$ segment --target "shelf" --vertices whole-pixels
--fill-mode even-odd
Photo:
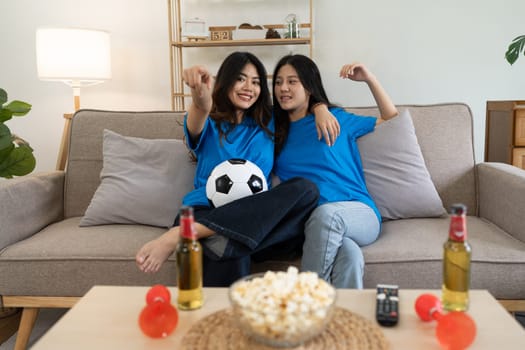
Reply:
[[[299,24],[299,27],[305,30],[301,33],[306,37],[296,38],[272,38],[266,39],[263,34],[256,38],[225,40],[211,40],[205,36],[192,38],[183,36],[182,26],[183,22],[183,16],[190,19],[192,11],[184,7],[183,2],[192,2],[188,0],[168,0],[169,39],[168,41],[170,48],[170,77],[172,110],[186,110],[186,100],[191,100],[191,96],[188,91],[183,82],[182,74],[184,66],[184,57],[183,53],[186,48],[209,48],[259,46],[279,46],[308,45],[308,56],[312,58],[313,42],[313,0],[297,0],[302,4],[295,4],[298,6],[304,6],[303,10],[307,11],[307,15],[303,16],[304,22]],[[240,3],[234,6],[239,15],[239,22],[242,17],[243,11],[249,10],[250,4],[242,4]],[[277,24],[263,24],[262,27],[266,29],[281,30],[285,28],[284,22]],[[213,22],[213,25],[205,29],[216,26],[211,17],[208,25]],[[215,13],[214,17],[220,17],[221,13]],[[271,76],[266,77],[271,80]],[[198,32],[203,33],[200,29]],[[276,16],[269,16],[273,18]]]
[[[305,45],[310,44],[310,39],[308,36],[307,38],[279,39],[254,39],[232,40],[216,40],[180,41],[173,41],[172,45],[176,47],[213,47],[236,46],[257,46],[280,45]]]

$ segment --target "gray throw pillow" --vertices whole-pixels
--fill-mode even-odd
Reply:
[[[379,125],[373,132],[358,139],[358,146],[360,150],[366,182],[369,192],[376,204],[384,220],[423,217],[437,217],[446,213],[441,200],[433,183],[424,161],[409,111],[403,110],[400,115]]]
[[[147,139],[123,136],[109,130],[104,130],[103,141],[103,168],[101,172],[101,182],[94,195],[79,226],[86,226],[108,224],[140,224],[163,227],[171,227],[181,204],[183,196],[193,188],[193,182],[195,167],[188,155],[187,149],[181,140],[171,139]]]

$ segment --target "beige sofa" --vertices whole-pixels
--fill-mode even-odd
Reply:
[[[180,138],[183,114],[174,112],[121,112],[81,110],[73,117],[68,165],[65,172],[58,171],[31,175],[0,183],[0,297],[3,305],[24,308],[16,346],[20,349],[25,348],[39,308],[70,307],[94,285],[151,285],[157,283],[176,285],[174,257],[155,275],[141,273],[135,266],[134,257],[139,246],[164,232],[164,228],[145,225],[106,225],[79,227],[79,223],[100,183],[100,172],[102,168],[102,129],[110,129],[123,135],[154,139]],[[472,117],[469,107],[460,103],[435,105],[399,106],[410,111],[426,165],[445,209],[455,202],[462,202],[469,207],[468,228],[472,250],[472,288],[487,289],[510,310],[525,310],[525,226],[522,218],[525,205],[525,171],[505,164],[493,163],[474,164]],[[373,288],[378,283],[396,283],[402,288],[423,288],[440,289],[442,246],[448,232],[448,217],[440,217],[391,220],[383,223],[382,232],[377,242],[363,248],[366,261],[364,283],[366,288]],[[282,269],[291,263],[298,264],[298,259],[269,261],[254,264],[253,270]],[[350,108],[360,114],[374,114],[374,108]]]

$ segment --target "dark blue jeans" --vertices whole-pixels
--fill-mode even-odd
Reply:
[[[317,205],[319,194],[317,187],[307,179],[295,178],[282,183],[268,191],[242,198],[217,208],[201,207],[194,207],[195,221],[213,230],[216,234],[200,241],[203,247],[203,277],[205,286],[228,286],[237,279],[250,273],[251,258],[262,261],[284,254],[292,254],[300,252],[304,238],[304,225],[310,214]]]

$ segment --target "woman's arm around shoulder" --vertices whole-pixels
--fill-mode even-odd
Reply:
[[[328,107],[325,103],[320,102],[320,103],[315,104],[311,107],[311,111],[314,115],[318,138],[318,140],[325,139],[327,145],[332,146],[335,142],[340,133],[340,126],[338,121],[335,117],[331,112]]]
[[[353,63],[351,64],[347,64],[342,67],[340,73],[340,77],[353,80],[354,81],[363,81],[367,83],[376,102],[381,116],[376,120],[376,126],[381,123],[398,115],[397,109],[384,89],[374,74],[373,75],[363,63]]]

